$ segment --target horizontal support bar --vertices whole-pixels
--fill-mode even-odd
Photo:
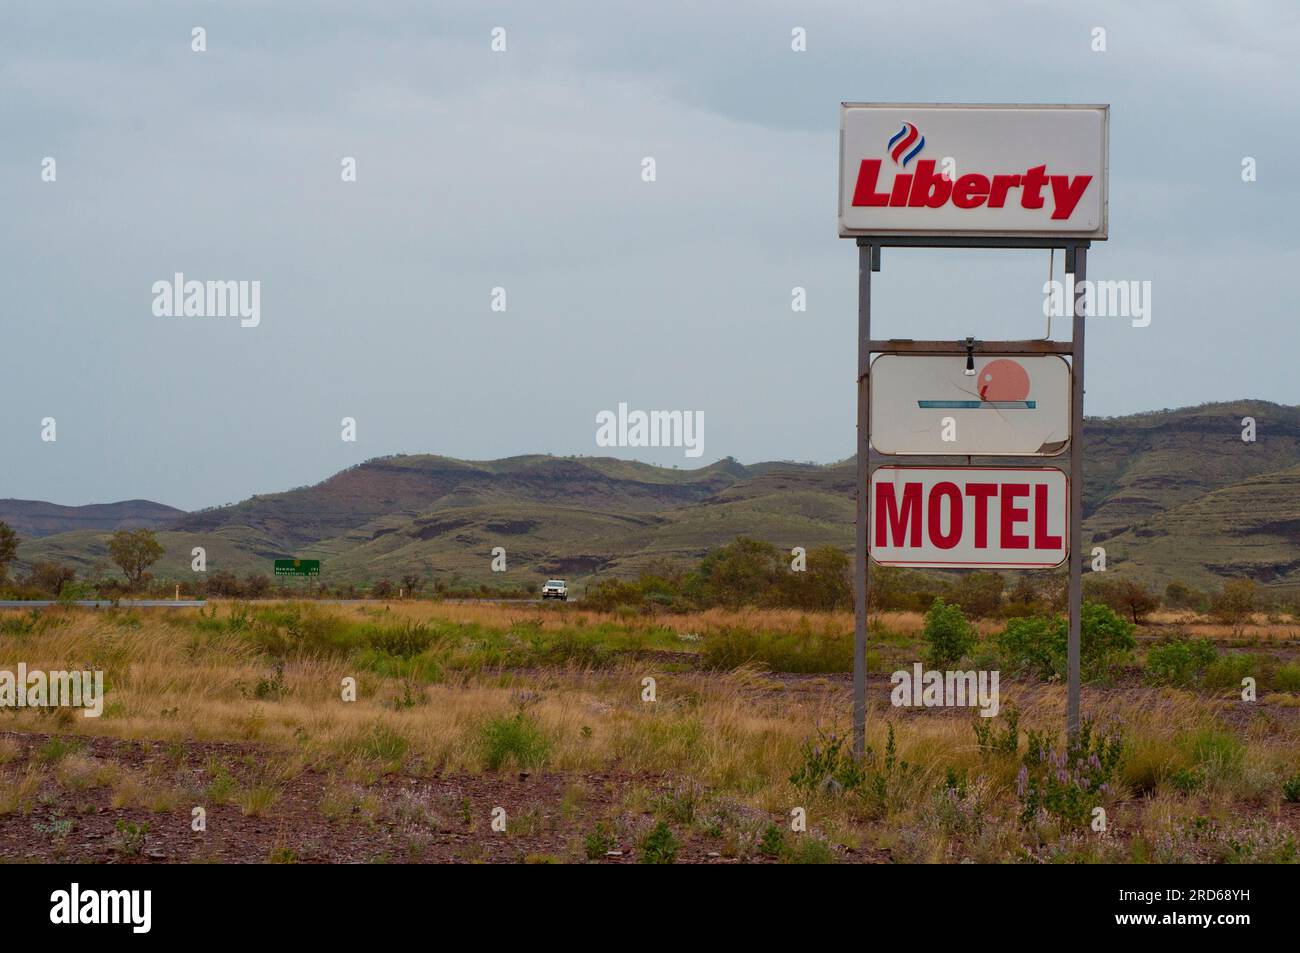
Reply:
[[[1033,355],[1052,354],[1071,355],[1073,351],[1073,342],[1048,340],[992,341],[974,340],[969,347],[972,353],[984,353],[1018,355]],[[872,339],[868,344],[870,352],[877,353],[947,355],[966,355],[968,348],[966,341],[931,341],[907,339]]]
[[[970,467],[1005,469],[1057,469],[1069,474],[1070,469],[1069,453],[1065,452],[1052,456],[1011,455],[1004,456],[976,455],[893,455],[881,454],[871,449],[868,462],[868,474],[872,474],[881,467],[943,468],[948,467]]]
[[[993,237],[989,236],[932,236],[879,235],[875,236],[856,236],[856,243],[860,246],[888,247],[970,248],[1016,249],[1089,248],[1092,240],[1083,238],[1026,236]]]

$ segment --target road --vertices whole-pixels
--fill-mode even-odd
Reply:
[[[0,608],[37,608],[63,605],[98,608],[111,608],[115,606],[122,608],[170,608],[203,607],[208,603],[200,600],[122,600],[116,603],[109,600],[77,600],[66,602],[54,600],[0,600]]]
[[[117,603],[107,600],[80,600],[65,602],[54,600],[0,600],[0,609],[17,608],[40,608],[54,606],[70,606],[96,608],[110,608],[116,606],[120,608],[201,608],[207,605],[206,600],[121,600]],[[470,605],[475,604],[537,605],[554,600],[529,599],[449,599],[440,601],[446,604]],[[306,599],[302,601],[331,605],[360,605],[399,602],[417,603],[429,600],[410,599]],[[252,601],[298,601],[277,598]],[[570,598],[571,603],[579,600]]]

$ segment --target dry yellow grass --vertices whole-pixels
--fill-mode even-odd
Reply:
[[[574,665],[523,672],[456,673],[443,683],[410,685],[337,658],[290,658],[283,669],[283,692],[259,700],[252,688],[272,675],[272,665],[238,632],[202,633],[159,614],[142,613],[139,626],[114,626],[90,613],[72,613],[66,624],[16,637],[0,635],[0,666],[20,657],[31,669],[103,668],[109,690],[103,718],[64,717],[57,730],[71,734],[154,741],[257,742],[268,752],[258,774],[226,796],[248,815],[272,810],[282,783],[307,767],[346,779],[371,780],[389,758],[417,773],[484,771],[483,725],[524,710],[548,742],[545,769],[582,775],[613,770],[686,779],[769,812],[787,815],[792,805],[805,805],[840,842],[890,847],[909,859],[942,859],[959,842],[951,831],[912,842],[897,829],[936,823],[932,795],[950,770],[979,779],[976,790],[1005,815],[1014,816],[1015,761],[991,761],[979,751],[968,713],[892,709],[884,686],[872,688],[868,742],[877,753],[884,752],[889,722],[895,726],[898,755],[914,766],[911,797],[895,807],[891,826],[874,828],[859,806],[796,790],[789,780],[803,745],[821,731],[848,730],[848,684],[842,677],[784,680],[748,666],[725,675],[666,671],[654,661],[623,661],[597,670]],[[1130,748],[1123,782],[1133,791],[1157,791],[1165,798],[1170,775],[1190,763],[1183,739],[1191,732],[1234,732],[1244,752],[1236,774],[1204,790],[1204,808],[1231,814],[1234,804],[1276,805],[1279,779],[1300,769],[1300,720],[1234,709],[1230,702],[1173,689],[1096,690],[1084,688],[1084,711],[1100,723],[1122,725]],[[66,788],[111,787],[113,803],[164,811],[185,803],[184,792],[156,785],[151,777],[71,753],[51,768]],[[581,614],[592,624],[612,618],[594,613],[554,613],[522,607],[395,603],[385,618],[446,619],[503,627],[525,618],[551,627]],[[1058,685],[1003,683],[1001,705],[1021,712],[1021,727],[1058,732],[1064,721],[1064,690]],[[713,610],[670,619],[677,632],[707,632],[734,625],[797,632],[811,623],[807,613],[761,610],[728,613]],[[0,813],[29,809],[40,783],[39,775],[2,773],[17,749],[0,739]],[[47,733],[53,726],[47,713],[28,709],[5,713],[5,729]],[[1012,835],[1003,829],[967,851],[996,860]],[[893,612],[880,621],[895,633],[920,629],[920,615]],[[1161,831],[1177,812],[1167,805],[1131,815]],[[376,606],[344,606],[327,610],[358,620],[375,618]],[[814,627],[853,628],[850,615],[812,616]],[[656,678],[657,701],[640,698],[645,676]],[[627,628],[665,625],[664,619],[617,620]],[[345,678],[357,679],[357,700],[342,700]],[[1240,726],[1225,728],[1235,711]]]
[[[631,632],[647,632],[664,627],[680,633],[702,633],[732,627],[783,633],[798,632],[811,625],[816,631],[847,635],[854,631],[854,613],[844,611],[818,612],[790,609],[750,608],[730,609],[714,608],[695,612],[624,616],[584,609],[580,605],[450,602],[419,600],[390,600],[328,606],[330,611],[354,621],[385,619],[420,621],[433,619],[503,628],[524,622],[535,624],[547,631],[574,625],[576,621],[589,625],[612,621]],[[1249,621],[1237,627],[1216,623],[1206,616],[1183,610],[1158,610],[1147,617],[1152,625],[1147,634],[1160,634],[1163,628],[1175,628],[1195,636],[1222,640],[1237,639],[1279,641],[1300,639],[1300,623],[1288,617],[1270,622],[1267,613],[1254,613]],[[925,614],[914,611],[889,611],[871,614],[871,624],[902,635],[920,635]],[[1002,619],[979,619],[974,622],[981,635],[991,635],[1006,625]],[[232,601],[212,599],[212,604],[228,609]]]

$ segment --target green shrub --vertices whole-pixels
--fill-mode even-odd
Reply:
[[[1255,582],[1248,579],[1235,579],[1226,583],[1220,593],[1212,598],[1210,607],[1211,613],[1218,622],[1238,628],[1249,621],[1255,608],[1256,590]]]
[[[779,855],[781,863],[796,864],[811,864],[824,865],[836,863],[836,857],[830,846],[825,841],[805,835],[795,837],[793,845],[786,847]]]
[[[345,657],[359,643],[354,624],[342,617],[330,614],[317,607],[294,604],[263,606],[237,614],[233,610],[229,622],[231,630],[248,632],[254,644],[264,653],[273,658],[326,657]]]
[[[1206,668],[1203,679],[1204,687],[1212,691],[1230,690],[1239,693],[1244,677],[1253,677],[1260,688],[1266,688],[1277,662],[1271,657],[1244,653],[1232,653],[1218,658]]]
[[[883,816],[915,794],[914,788],[919,776],[919,768],[897,757],[894,726],[887,725],[887,741],[882,759],[869,744],[861,761],[854,758],[848,747],[849,738],[834,734],[826,735],[820,733],[816,741],[806,742],[801,751],[801,762],[789,779],[792,785],[809,794],[823,792],[835,794],[851,793],[860,798],[867,813],[872,816]]]
[[[894,726],[890,723],[887,727],[887,739],[883,758],[878,757],[871,745],[866,746],[859,794],[863,801],[865,812],[872,817],[884,817],[893,809],[908,803],[916,797],[920,771],[919,767],[897,757]]]
[[[974,572],[963,575],[950,589],[950,599],[972,617],[983,618],[992,616],[1000,609],[1005,581],[999,573],[991,572]]]
[[[1295,803],[1300,802],[1300,772],[1283,782],[1282,789],[1284,800],[1291,803]]]
[[[779,857],[785,848],[785,840],[783,831],[777,824],[771,823],[766,827],[760,840],[758,848],[760,852],[766,856],[773,858]]]
[[[56,736],[51,736],[46,743],[36,751],[35,756],[37,760],[52,764],[60,761],[69,755],[78,753],[85,748],[85,741],[77,738],[63,738]]]
[[[640,851],[639,863],[647,864],[671,864],[675,862],[680,845],[673,833],[665,822],[661,821],[643,837],[639,845]]]
[[[865,779],[862,766],[854,757],[848,748],[849,738],[832,733],[826,736],[819,731],[818,739],[805,743],[801,750],[801,762],[789,779],[793,786],[808,793],[815,793],[828,786],[838,786],[839,790],[850,791],[859,787]]]
[[[560,666],[571,663],[583,666],[598,667],[608,663],[613,654],[613,650],[606,640],[607,634],[603,626],[590,631],[566,628],[550,633],[539,630],[530,637],[531,659],[525,664],[542,664]]]
[[[1135,625],[1119,616],[1111,609],[1103,604],[1085,602],[1082,607],[1081,618],[1081,659],[1082,677],[1087,680],[1097,680],[1107,677],[1114,668],[1123,662],[1136,646]],[[1065,629],[1065,623],[1062,619],[1061,626]]]
[[[851,559],[847,553],[835,546],[824,546],[808,551],[805,570],[800,572],[779,571],[777,581],[766,600],[768,604],[814,611],[850,610],[853,606],[854,593],[852,579]]]
[[[385,772],[391,772],[400,770],[410,743],[405,737],[382,723],[376,723],[362,740],[360,747],[361,754],[371,760],[379,762]]]
[[[1051,619],[1036,617],[1008,620],[1007,625],[995,640],[1006,667],[1011,671],[1032,673],[1042,678],[1064,678],[1067,674],[1068,654],[1068,622],[1064,617],[1058,616]],[[1105,604],[1094,602],[1084,602],[1081,613],[1081,678],[1092,682],[1108,677],[1115,667],[1123,663],[1136,646],[1135,625],[1119,616]]]
[[[1026,602],[1012,601],[1004,605],[999,612],[1003,619],[1027,618],[1042,614],[1046,609],[1043,603],[1037,602]]]
[[[377,674],[387,679],[399,679],[425,685],[439,683],[445,680],[447,657],[425,652],[410,658],[391,655],[382,651],[370,648],[358,650],[351,658],[357,667]]]
[[[610,851],[614,849],[614,838],[609,826],[605,821],[598,821],[592,832],[588,834],[585,840],[585,849],[586,857],[590,860],[596,860],[605,856]]]
[[[402,625],[394,626],[364,626],[360,635],[370,647],[394,656],[409,659],[427,650],[434,641],[434,634],[425,623],[409,621]]]
[[[485,762],[489,770],[497,771],[508,761],[513,761],[519,769],[524,770],[540,767],[550,755],[550,744],[541,729],[533,719],[521,710],[510,716],[499,716],[488,720],[481,729],[480,740]]]
[[[278,661],[270,678],[260,678],[254,688],[253,696],[259,700],[279,700],[285,697],[289,691],[284,681],[284,673],[285,665],[283,661]]]
[[[1206,667],[1215,661],[1218,654],[1208,638],[1192,639],[1180,635],[1165,640],[1148,651],[1146,666],[1147,679],[1153,683],[1189,687],[1199,681]]]
[[[1206,780],[1231,780],[1240,776],[1245,754],[1245,745],[1235,735],[1214,729],[1203,729],[1180,736],[1179,745],[1187,754],[1192,763]]]
[[[21,615],[17,614],[10,615],[6,613],[0,620],[0,635],[10,635],[21,636],[29,634],[36,630],[42,618],[41,613],[37,610],[30,610],[25,614]]]
[[[1189,587],[1185,583],[1176,580],[1168,585],[1165,590],[1164,601],[1168,607],[1176,609],[1192,609],[1198,611],[1205,611],[1209,605],[1209,599],[1205,594]]]
[[[1183,767],[1178,769],[1171,774],[1169,780],[1172,787],[1183,794],[1188,794],[1200,787],[1204,783],[1204,778],[1200,771],[1194,768]]]
[[[150,825],[147,821],[139,824],[122,819],[118,819],[115,825],[116,834],[114,846],[120,853],[132,856],[138,856],[142,854],[146,845],[147,836],[150,830]]]
[[[959,800],[965,798],[969,785],[969,771],[965,768],[958,770],[950,766],[945,769],[945,778],[941,790],[945,795],[949,792]]]
[[[587,588],[583,596],[583,605],[598,611],[611,611],[620,606],[627,606],[633,609],[643,603],[645,596],[640,586],[636,583],[611,578],[602,580]]]
[[[1053,620],[1039,616],[1010,619],[995,640],[1004,667],[1013,672],[1034,674],[1042,678],[1052,677],[1064,668],[1065,644],[1058,644],[1058,627]]]
[[[927,665],[936,668],[943,668],[960,660],[973,648],[977,640],[977,633],[963,614],[960,606],[947,604],[941,597],[935,601],[925,616],[923,634],[929,646],[926,661]]]
[[[1123,742],[1118,733],[1094,734],[1092,722],[1085,720],[1062,752],[1037,732],[1029,732],[1029,744],[1017,781],[1017,792],[1022,808],[1020,816],[1022,823],[1029,824],[1044,816],[1054,818],[1067,827],[1077,829],[1085,828],[1100,800],[1113,796],[1117,769],[1123,753]]]
[[[728,627],[707,634],[702,645],[701,662],[706,669],[733,669],[748,663],[759,663],[774,671],[804,673],[851,672],[853,664],[853,644],[851,635],[829,632],[817,633],[808,625],[795,632],[767,632],[738,627]]]
[[[1005,728],[999,733],[994,723],[995,719],[978,717],[973,721],[973,728],[981,754],[986,756],[997,755],[1016,755],[1019,744],[1019,732],[1018,727],[1019,713],[1013,708],[1008,708],[1005,714]],[[948,787],[957,787],[957,777],[950,768],[951,782]],[[965,782],[963,777],[960,785],[964,790]]]
[[[1271,688],[1276,691],[1289,692],[1300,692],[1300,663],[1291,662],[1280,666],[1272,673]]]
[[[90,600],[96,598],[96,587],[88,581],[79,581],[68,580],[63,583],[58,592],[57,598],[60,603],[70,603],[81,600]]]

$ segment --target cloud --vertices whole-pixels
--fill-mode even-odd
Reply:
[[[0,159],[0,195],[10,222],[0,240],[9,268],[7,345],[25,358],[9,370],[11,398],[0,411],[0,439],[14,449],[0,493],[73,503],[146,496],[191,507],[310,481],[369,456],[396,451],[491,457],[531,451],[594,452],[594,413],[618,405],[704,410],[708,417],[706,457],[840,459],[852,450],[856,256],[834,233],[838,102],[842,100],[1097,101],[1112,103],[1111,240],[1093,248],[1092,275],[1155,282],[1152,328],[1099,327],[1090,336],[1088,412],[1111,414],[1241,395],[1295,403],[1293,297],[1275,290],[1296,259],[1287,216],[1297,197],[1288,162],[1297,149],[1297,16],[1286,4],[1050,7],[1037,3],[878,6],[813,3],[458,5],[235,2],[231,4],[22,7],[0,13],[0,112],[8,138]],[[880,333],[911,337],[1040,335],[1045,253],[888,251],[874,291]],[[149,286],[173,274],[263,281],[263,321],[257,330],[151,316]],[[58,412],[58,449],[37,446],[36,420]],[[200,22],[209,30],[209,53],[189,52],[189,29]],[[357,444],[337,440],[341,416],[359,419]],[[57,156],[58,184],[39,182],[39,159]],[[1240,182],[1241,156],[1258,158],[1259,182]],[[507,28],[509,52],[491,53],[489,30]],[[808,53],[789,50],[792,27],[808,29]],[[341,157],[356,157],[358,182],[340,182]],[[1089,51],[1090,30],[1107,28],[1108,52]],[[790,311],[792,287],[807,288],[809,311]],[[491,312],[489,293],[505,286],[510,310]],[[657,182],[640,181],[642,157],[655,157]],[[1210,341],[1227,359],[1205,366]]]

